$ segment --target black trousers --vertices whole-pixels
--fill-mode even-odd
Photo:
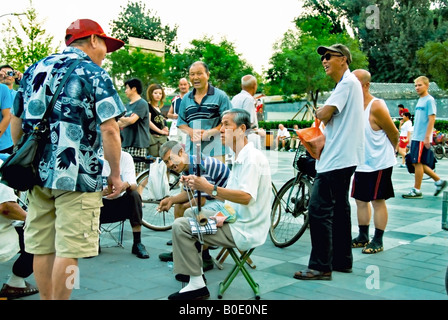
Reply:
[[[24,231],[23,227],[16,227],[15,229],[19,236],[20,254],[16,261],[14,262],[12,270],[13,274],[17,276],[22,278],[26,278],[30,276],[33,272],[33,259],[34,255],[30,254],[25,251],[24,238]]]
[[[130,191],[132,192],[127,192],[122,196],[118,198],[113,200],[103,199],[103,206],[101,209],[100,220],[100,224],[105,223],[111,223],[129,219],[132,227],[138,226],[142,225],[142,200],[140,194],[136,191]]]
[[[317,174],[314,183],[309,206],[310,224],[310,231],[312,248],[308,267],[315,270],[326,272],[332,271],[334,269],[341,269],[352,268],[353,260],[351,245],[351,212],[349,200],[349,190],[351,178],[356,168],[356,166]]]

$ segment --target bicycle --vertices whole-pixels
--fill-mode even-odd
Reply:
[[[137,176],[137,182],[138,190],[140,190],[143,204],[143,210],[142,225],[154,231],[166,231],[171,229],[174,221],[174,206],[168,212],[160,212],[156,210],[163,199],[152,199],[148,191],[150,172],[150,164],[158,160],[159,159],[152,156],[142,157],[134,157],[134,161],[139,162],[144,162],[148,164],[148,168]],[[164,198],[178,194],[181,187],[179,182],[181,175],[178,173],[171,170],[168,170],[167,174],[169,175],[168,182],[169,180],[169,194]]]
[[[275,246],[282,248],[287,247],[293,244],[303,235],[309,224],[308,205],[310,200],[312,187],[316,170],[314,169],[315,161],[304,153],[303,146],[296,151],[293,166],[297,171],[296,176],[285,183],[280,189],[275,196],[274,202],[272,206],[271,217],[271,225],[269,231],[270,237]]]

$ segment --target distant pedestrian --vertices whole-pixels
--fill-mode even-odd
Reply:
[[[435,191],[434,196],[439,195],[447,185],[447,181],[440,178],[429,166],[434,159],[434,155],[430,149],[433,136],[434,125],[436,117],[437,109],[435,99],[429,93],[429,79],[423,75],[414,80],[416,92],[420,97],[416,106],[414,120],[414,129],[410,149],[411,157],[411,161],[415,169],[414,179],[415,179],[414,187],[406,194],[401,195],[404,198],[422,198],[421,186],[424,174],[430,176],[435,182]]]
[[[162,86],[158,84],[151,84],[147,90],[147,98],[149,103],[150,123],[150,145],[148,150],[148,154],[154,157],[158,157],[160,148],[164,143],[168,141],[169,130],[166,119],[160,110],[163,106],[165,98],[165,92]]]
[[[129,104],[126,107],[127,111],[126,115],[120,118],[118,122],[119,125],[122,130],[122,149],[134,157],[147,157],[147,150],[150,144],[150,134],[149,130],[150,126],[150,118],[148,104],[141,96],[142,92],[142,82],[138,79],[131,79],[125,82],[125,93],[129,100]],[[135,173],[137,176],[146,169],[146,163],[144,162],[135,161]]]
[[[370,86],[371,76],[368,71],[359,69],[352,72],[360,81],[363,90],[364,102],[365,150],[365,162],[357,167],[353,181],[352,192],[352,197],[356,199],[359,234],[352,242],[353,247],[363,247],[362,253],[371,254],[383,251],[383,235],[387,225],[388,219],[388,212],[386,204],[386,200],[394,196],[394,191],[392,181],[392,175],[393,167],[396,163],[395,151],[399,140],[399,133],[389,113],[389,110],[385,102],[373,96],[370,92]],[[371,242],[369,236],[369,227],[372,214],[370,210],[372,205],[374,213],[375,234]]]
[[[182,143],[184,146],[186,143],[186,134],[181,130],[177,127],[178,117],[179,112],[182,99],[189,91],[190,87],[190,84],[186,78],[180,79],[178,84],[179,94],[172,99],[171,106],[169,110],[167,115],[168,119],[172,119],[172,122],[170,128],[169,140],[173,140]]]
[[[363,95],[360,81],[349,71],[349,66],[352,61],[351,53],[345,45],[336,44],[329,47],[319,47],[318,52],[321,56],[322,64],[327,75],[331,77],[337,86],[323,106],[316,111],[316,117],[324,123],[326,140],[320,159],[316,161],[316,169],[317,173],[314,183],[308,210],[310,217],[310,230],[312,248],[307,270],[295,272],[294,278],[305,280],[332,280],[332,271],[351,272],[353,261],[351,243],[351,213],[349,199],[349,190],[351,178],[357,166],[364,163],[364,144]]]
[[[278,129],[276,140],[276,146],[275,151],[285,151],[286,146],[289,144],[291,137],[291,136],[288,130],[283,124],[279,124]],[[281,147],[280,149],[280,145],[281,143]]]
[[[249,132],[248,137],[249,142],[252,142],[257,149],[262,149],[262,145],[261,140],[266,137],[266,132],[258,127],[258,119],[256,109],[256,102],[254,96],[257,91],[258,85],[256,77],[252,75],[245,75],[241,80],[241,92],[234,96],[231,101],[233,108],[240,108],[245,110],[250,113],[251,119],[251,127]]]
[[[400,131],[400,140],[398,146],[398,154],[402,157],[402,161],[400,165],[400,167],[405,168],[406,166],[405,162],[406,160],[405,158],[407,153],[407,149],[412,137],[413,127],[412,121],[411,118],[411,114],[408,112],[404,112],[402,118],[400,121],[399,129]]]

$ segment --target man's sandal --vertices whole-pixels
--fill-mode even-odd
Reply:
[[[332,273],[330,272],[324,272],[316,270],[311,269],[307,269],[303,271],[299,271],[294,274],[294,278],[296,279],[303,280],[331,280],[332,278]]]
[[[370,242],[362,251],[362,253],[367,254],[374,254],[380,252],[384,250],[383,246],[378,244],[374,242]]]
[[[354,238],[353,240],[352,238],[352,248],[363,248],[367,246],[370,242],[369,240],[361,241],[358,240],[358,238]]]

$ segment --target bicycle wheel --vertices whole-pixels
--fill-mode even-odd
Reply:
[[[142,222],[143,226],[155,231],[163,231],[170,230],[174,221],[174,206],[167,212],[158,212],[157,209],[161,200],[159,199],[152,199],[149,197],[148,188],[147,189],[148,184],[149,170],[147,170],[140,174],[137,180],[138,189],[141,195],[143,204],[143,215]],[[169,196],[177,195],[180,191],[179,177],[176,173],[170,172],[169,180],[170,186],[170,192]]]
[[[432,146],[435,158],[438,160],[442,160],[445,155],[445,150],[443,146],[439,144],[437,145]]]
[[[312,185],[309,180],[302,176],[290,179],[279,191],[272,207],[271,216],[271,224],[269,232],[271,239],[275,246],[282,248],[294,244],[302,235],[305,231],[309,223],[308,206],[311,194]]]

